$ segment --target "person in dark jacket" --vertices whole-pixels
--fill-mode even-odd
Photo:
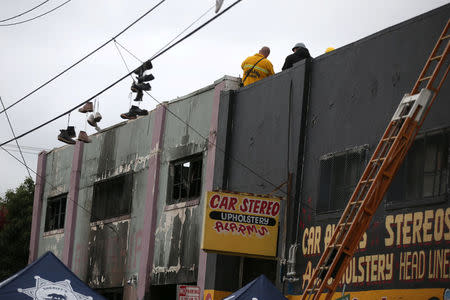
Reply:
[[[286,57],[285,62],[281,70],[285,70],[292,67],[295,63],[307,58],[311,57],[309,52],[308,50],[303,43],[298,43],[291,49],[294,53]]]

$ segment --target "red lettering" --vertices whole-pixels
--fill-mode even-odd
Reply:
[[[229,204],[228,209],[234,211],[236,210],[235,206],[237,203],[238,202],[237,198],[233,197],[231,197],[230,200]]]
[[[265,226],[261,226],[261,227],[258,231],[258,233],[262,236],[264,236],[267,232],[268,234],[268,231],[266,227]]]
[[[240,206],[240,210],[243,212],[247,212],[248,208],[248,200],[246,197],[243,201],[243,202]]]
[[[218,207],[218,200],[220,200],[220,196],[216,194],[216,196],[215,194],[212,198],[211,196],[210,203],[210,207],[214,209]]]
[[[254,201],[253,213],[259,213],[260,204],[261,200],[254,200],[255,202]]]
[[[264,210],[265,210],[268,204],[268,202],[266,201],[261,201],[261,207],[259,212],[260,214],[264,214]]]
[[[271,214],[270,212],[272,208],[272,205],[275,203],[271,201],[269,201],[266,211],[266,215],[270,215]]]
[[[232,232],[237,231],[237,224],[233,222],[232,224],[231,222],[230,228]]]
[[[251,235],[252,232],[257,232],[257,229],[255,225],[246,225],[247,231],[249,236],[250,235]]]
[[[280,208],[280,204],[277,202],[275,202],[273,206],[271,214],[272,216],[276,216],[279,212]]]
[[[226,210],[228,206],[228,197],[223,197],[220,204],[219,209],[224,209]]]
[[[223,223],[219,221],[216,221],[214,229],[219,233],[223,230]]]
[[[250,204],[248,211],[251,212],[252,212],[254,203],[256,201],[253,199],[251,199],[249,200]]]
[[[245,229],[246,231],[245,225],[241,224],[240,223],[238,230],[238,232],[242,234],[243,235],[245,235]]]

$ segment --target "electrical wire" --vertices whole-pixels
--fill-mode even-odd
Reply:
[[[15,137],[15,133],[11,122],[8,114],[5,111],[6,118],[7,120],[12,133],[13,137]],[[22,149],[21,149],[19,144],[17,140],[15,140],[15,142],[22,158],[24,165],[27,166],[27,164],[22,152]],[[0,101],[2,105],[3,109],[5,107],[3,101],[1,97],[0,96]],[[30,178],[31,176],[31,175],[27,167],[27,171]]]
[[[47,0],[34,7],[24,12],[8,18],[6,19],[0,20],[0,22],[4,22],[21,16],[27,13],[32,11],[37,8],[50,1],[51,0]]]
[[[207,10],[199,17],[195,20],[188,26],[176,36],[166,44],[153,55],[150,59],[153,60],[155,57],[175,40],[179,37],[195,24],[197,22],[201,19],[208,13],[213,9],[215,8],[215,5],[212,6],[212,7]]]
[[[0,26],[10,26],[22,24],[36,19],[46,15],[54,11],[63,6],[72,0],[68,0],[58,6],[44,13],[29,19],[18,22],[5,24],[0,24]]]
[[[89,57],[93,54],[98,51],[122,34],[155,9],[164,2],[167,0],[162,0],[146,12],[120,32],[113,37],[91,52],[64,70],[36,88],[15,102],[8,106],[4,110],[0,111],[0,114],[4,112],[22,101],[27,98],[59,77]]]
[[[22,137],[27,135],[41,128],[75,110],[79,107],[90,101],[96,97],[97,97],[129,76],[134,72],[130,72],[123,76],[111,84],[106,87],[102,90],[86,100],[78,104],[74,107],[47,121],[19,135],[12,139],[6,141],[0,144],[2,146]],[[174,44],[156,56],[159,56],[166,52],[173,47],[183,41],[187,38],[191,36],[196,32],[197,32],[207,24],[214,20],[220,16],[242,0],[237,0],[232,4],[224,10],[198,27],[192,32],[185,36]],[[166,0],[162,0],[161,3]]]

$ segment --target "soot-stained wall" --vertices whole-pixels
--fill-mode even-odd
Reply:
[[[450,15],[450,4],[385,30],[315,59],[312,67],[309,106],[305,139],[306,145],[303,181],[303,187],[298,199],[302,202],[299,223],[295,218],[290,226],[299,228],[297,262],[298,282],[287,284],[285,293],[298,294],[303,291],[320,256],[333,231],[333,224],[337,223],[342,210],[322,210],[318,204],[321,193],[329,186],[322,186],[320,178],[326,175],[320,160],[326,155],[360,147],[367,149],[363,168],[376,147],[403,95],[410,92]],[[375,289],[447,288],[449,283],[447,258],[450,251],[447,246],[450,228],[447,184],[446,196],[434,199],[424,198],[422,202],[404,202],[399,205],[391,205],[399,199],[385,197],[345,274],[346,292]],[[450,84],[446,81],[420,132],[426,133],[436,129],[449,128],[450,96]],[[397,189],[406,190],[412,181],[391,186],[390,190]],[[442,297],[440,289],[435,295],[431,293],[424,295]],[[337,201],[339,194],[333,194],[330,201]],[[444,171],[443,175],[448,177],[448,171]]]
[[[226,92],[221,95],[217,135],[217,146],[213,188],[246,193],[265,194],[273,192],[277,186],[287,182],[289,173],[292,173],[293,181],[291,185],[295,186],[297,175],[299,149],[301,145],[300,136],[302,117],[304,113],[303,98],[306,66],[304,61],[290,70],[261,81],[239,90]],[[222,255],[209,254],[205,289],[232,291],[249,282],[262,273],[275,282],[277,270],[275,260],[244,259],[243,264],[242,282],[240,284],[238,274],[239,266],[239,257]],[[292,212],[294,203],[290,203],[296,190],[292,188],[291,199],[287,197],[287,184],[273,194],[284,197],[282,206],[284,211],[288,200]]]

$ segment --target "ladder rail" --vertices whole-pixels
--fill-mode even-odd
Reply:
[[[398,170],[423,123],[449,72],[449,66],[445,71],[436,89],[432,87],[449,51],[450,43],[448,40],[442,55],[435,55],[443,42],[450,37],[446,34],[450,23],[449,19],[412,90],[411,95],[417,94],[418,88],[422,82],[428,80],[426,88],[432,91],[430,102],[418,102],[414,112],[410,113],[410,100],[405,104],[401,102],[399,106],[399,117],[391,120],[364,171],[342,215],[330,240],[323,253],[303,294],[302,299],[311,298],[318,299],[324,290],[329,290],[325,299],[330,299],[338,285],[342,276],[346,269],[348,262],[352,257],[358,246],[360,240],[370,224],[373,215],[380,204],[394,176]],[[432,60],[439,60],[430,76],[424,77]],[[332,283],[328,284],[332,277]]]

